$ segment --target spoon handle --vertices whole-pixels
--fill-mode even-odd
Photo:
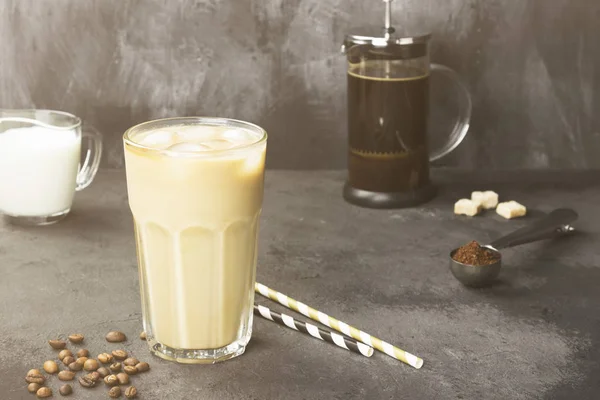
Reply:
[[[512,233],[498,239],[488,245],[498,250],[504,248],[512,247],[518,245],[537,241],[568,233],[574,229],[568,225],[577,219],[578,215],[573,209],[561,208],[553,211],[541,219]]]

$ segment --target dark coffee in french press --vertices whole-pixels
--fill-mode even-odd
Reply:
[[[429,157],[427,149],[427,126],[429,82],[428,71],[413,67],[396,68],[386,71],[388,61],[374,59],[364,65],[349,69],[347,78],[348,82],[348,119],[350,184],[354,187],[377,192],[404,192],[427,186],[429,182]],[[356,50],[374,53],[381,50],[367,46]],[[388,48],[385,55],[390,58],[392,50]]]

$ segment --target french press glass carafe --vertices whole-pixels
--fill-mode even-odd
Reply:
[[[413,206],[427,201],[435,196],[435,188],[430,181],[429,163],[444,156],[457,147],[467,134],[471,110],[471,100],[468,92],[454,71],[442,65],[430,64],[429,51],[430,34],[412,36],[400,35],[391,25],[391,0],[384,0],[386,6],[385,25],[381,28],[357,28],[347,35],[341,50],[347,56],[348,136],[348,179],[344,188],[344,198],[349,202],[360,206],[374,208],[397,208]],[[440,149],[429,149],[427,131],[429,108],[429,79],[432,72],[439,72],[450,79],[456,89],[459,114],[447,142]]]

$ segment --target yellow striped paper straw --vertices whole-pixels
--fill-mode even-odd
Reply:
[[[280,304],[301,314],[349,336],[384,353],[409,365],[417,369],[421,368],[423,364],[423,360],[418,357],[377,338],[370,335],[349,325],[293,299],[262,284],[257,282],[255,285],[255,291],[264,296]]]

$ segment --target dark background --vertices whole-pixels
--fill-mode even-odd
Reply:
[[[352,26],[381,23],[384,5],[378,0],[143,0],[0,0],[0,108],[30,107],[60,109],[77,114],[104,133],[106,149],[104,167],[123,167],[120,137],[126,128],[143,120],[182,115],[215,115],[249,120],[265,127],[270,133],[269,166],[273,168],[344,168],[346,143],[345,58],[338,51],[344,35]],[[466,81],[474,97],[474,111],[471,131],[463,145],[443,164],[471,169],[555,168],[600,168],[600,118],[599,114],[600,64],[600,2],[594,0],[398,0],[394,1],[394,24],[409,32],[428,30],[434,32],[432,59],[456,69]]]

